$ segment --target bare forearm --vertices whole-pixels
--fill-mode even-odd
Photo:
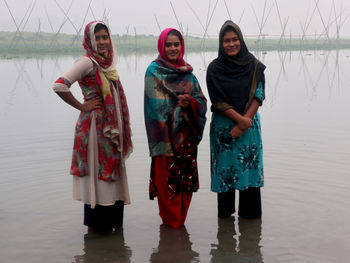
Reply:
[[[232,120],[237,123],[239,123],[242,119],[243,116],[233,109],[231,108],[229,109],[228,109],[222,112],[223,114],[224,115]]]
[[[99,97],[95,97],[91,99],[84,101],[84,103],[80,103],[73,95],[71,92],[56,92],[64,101],[73,107],[81,111],[86,112],[87,112],[98,109],[102,109],[103,107],[103,103],[101,98]]]
[[[252,119],[255,115],[258,110],[259,106],[260,106],[259,102],[255,99],[254,99],[249,107],[247,111],[244,115],[244,116],[249,118]]]
[[[246,116],[243,116],[239,113],[233,109],[232,108],[224,111],[223,114],[235,122],[239,128],[240,129],[244,132],[246,130],[251,126],[252,122],[250,118]]]
[[[82,108],[83,104],[78,101],[73,95],[70,91],[68,92],[56,92],[58,96],[68,104],[77,109],[81,111],[82,111]]]

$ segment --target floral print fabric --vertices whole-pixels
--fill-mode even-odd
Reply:
[[[174,199],[176,195],[182,192],[196,192],[199,188],[198,172],[197,157],[197,145],[191,137],[190,137],[181,144],[177,153],[173,156],[166,156],[166,166],[167,170],[163,173],[168,175],[167,181],[168,185],[168,193],[169,199]],[[155,175],[156,177],[156,171],[158,171],[162,168],[154,166],[156,162],[152,159],[151,171],[149,187],[149,196],[151,200],[158,196],[158,191],[157,189]],[[157,158],[156,156],[151,158]]]
[[[252,126],[242,134],[242,136],[236,139],[231,137],[229,133],[235,124],[232,120],[222,114],[214,112],[212,116],[210,131],[211,165],[211,190],[215,192],[226,192],[232,189],[245,190],[249,187],[262,187],[264,183],[263,160],[263,150],[261,133],[260,117],[258,111],[254,117]],[[262,101],[264,100],[262,83],[259,83],[255,95],[256,98]]]
[[[117,178],[120,174],[120,161],[121,157],[116,144],[109,138],[104,135],[103,131],[105,122],[106,108],[94,110],[93,112],[81,112],[76,124],[72,160],[70,173],[80,177],[89,175],[88,170],[88,149],[89,135],[91,127],[91,118],[95,118],[96,122],[98,153],[98,179],[106,181],[111,181]],[[96,68],[95,67],[91,74],[89,74],[79,81],[80,86],[85,99],[90,99],[97,96],[100,96],[100,87],[96,84],[95,75]],[[114,88],[111,82],[111,88]]]

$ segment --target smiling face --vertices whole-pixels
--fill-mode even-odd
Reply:
[[[176,36],[172,34],[169,34],[167,37],[165,44],[165,54],[167,58],[172,64],[176,64],[177,60],[179,57],[181,50],[182,46],[181,45],[180,39]]]
[[[237,33],[231,30],[224,34],[222,42],[223,51],[229,56],[235,56],[240,52],[241,48],[241,42]]]
[[[97,48],[97,53],[105,58],[108,57],[108,54],[110,46],[110,39],[108,34],[106,30],[105,29],[101,29],[100,31],[94,33],[95,37],[96,44]]]

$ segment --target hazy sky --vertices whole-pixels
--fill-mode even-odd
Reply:
[[[16,26],[6,6],[7,3],[18,26],[26,31],[38,31],[40,19],[40,30],[47,32],[57,32],[61,26],[60,32],[69,33],[74,33],[91,20],[103,18],[104,13],[108,13],[108,20],[113,34],[125,34],[128,29],[129,34],[134,34],[136,29],[137,34],[159,34],[159,28],[156,21],[156,17],[161,28],[172,27],[180,28],[173,11],[172,5],[176,13],[178,20],[181,24],[184,32],[188,31],[192,35],[202,36],[208,20],[212,16],[207,32],[212,36],[216,36],[223,22],[229,18],[228,10],[233,21],[238,22],[243,13],[240,25],[243,33],[247,35],[259,35],[259,27],[254,12],[258,18],[260,25],[263,17],[265,17],[265,23],[263,27],[263,34],[275,35],[280,36],[282,29],[282,25],[286,25],[285,34],[301,35],[305,29],[307,34],[323,33],[325,27],[329,26],[330,35],[334,36],[336,32],[336,25],[340,21],[343,25],[340,32],[340,36],[350,36],[350,1],[334,0],[335,11],[332,4],[333,0],[319,0],[319,10],[315,8],[315,0],[267,0],[264,14],[265,0],[226,0],[227,10],[224,0],[125,0],[92,0],[90,10],[86,13],[90,0],[56,0],[66,12],[72,2],[68,16],[70,20],[65,22],[62,26],[65,16],[54,0],[0,0],[0,31],[16,31]],[[280,21],[277,9],[282,17]],[[216,8],[213,13],[213,8],[217,2]],[[33,10],[29,18],[29,14],[31,9]],[[51,28],[48,16],[51,22]]]

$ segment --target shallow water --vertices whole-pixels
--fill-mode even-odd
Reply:
[[[255,54],[267,65],[266,76],[266,101],[260,110],[262,122],[265,170],[265,186],[262,191],[263,209],[262,220],[245,221],[236,217],[219,221],[216,215],[216,195],[210,191],[209,156],[209,143],[208,132],[210,117],[209,112],[204,138],[199,149],[200,189],[193,197],[185,228],[178,230],[173,230],[161,225],[156,201],[148,201],[149,159],[143,119],[143,83],[144,71],[155,55],[119,57],[118,68],[129,103],[135,149],[127,164],[132,205],[125,207],[124,228],[109,236],[89,235],[83,225],[83,204],[71,200],[72,179],[68,174],[70,162],[74,127],[78,112],[61,101],[51,89],[53,81],[73,63],[74,57],[43,58],[39,57],[0,60],[0,70],[2,74],[2,95],[0,99],[0,248],[1,262],[234,262],[349,262],[350,234],[349,220],[350,184],[348,179],[350,167],[350,123],[346,116],[349,111],[350,50],[328,51]],[[206,95],[205,70],[207,64],[217,53],[191,54],[186,58],[192,65]],[[79,88],[76,84],[71,88],[76,96],[81,97]]]

